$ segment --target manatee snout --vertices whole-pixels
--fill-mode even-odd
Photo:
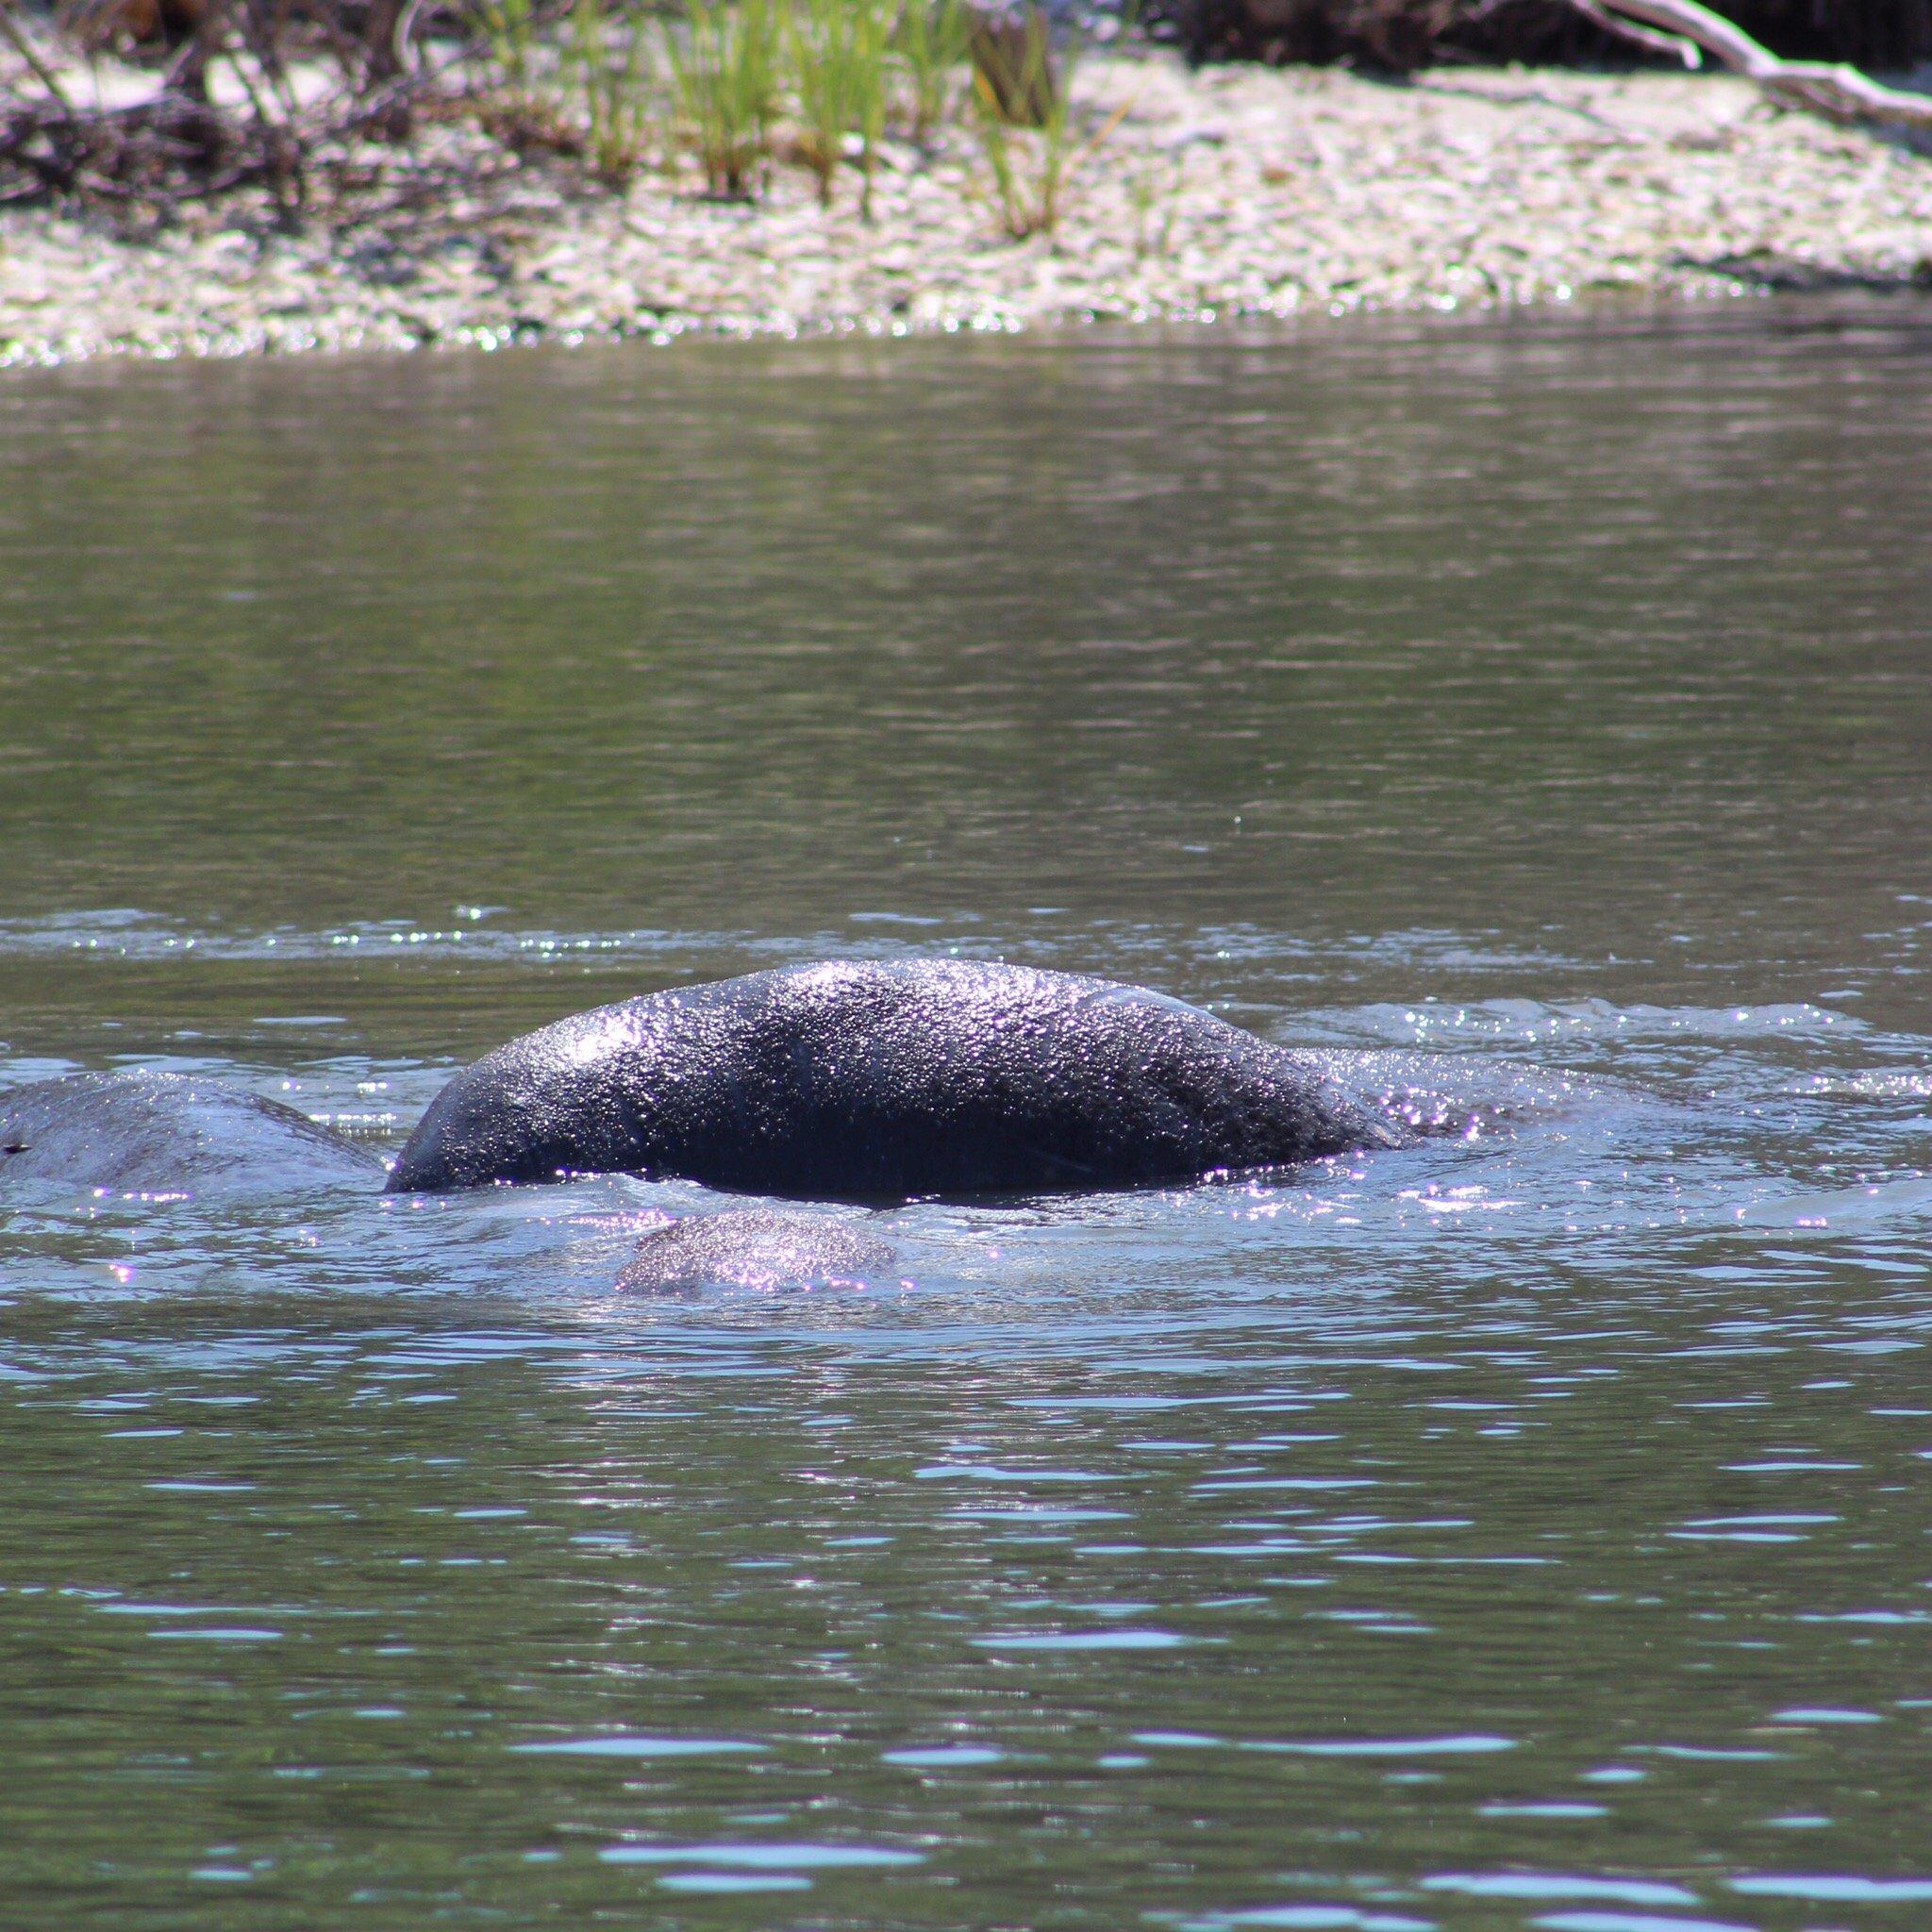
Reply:
[[[633,1259],[617,1279],[617,1288],[629,1291],[668,1292],[720,1287],[767,1290],[828,1282],[851,1283],[874,1277],[893,1265],[897,1253],[891,1243],[846,1220],[771,1209],[744,1209],[683,1220],[648,1231],[640,1241]]]

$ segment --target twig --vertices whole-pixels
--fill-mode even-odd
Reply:
[[[1696,43],[1727,69],[1752,80],[1774,99],[1840,122],[1932,130],[1932,96],[1889,88],[1847,65],[1783,60],[1733,23],[1695,0],[1570,0],[1588,18],[1604,9]]]
[[[1664,32],[1628,18],[1620,17],[1598,0],[1571,0],[1574,7],[1601,29],[1649,50],[1678,60],[1693,72],[1703,64],[1701,51],[1695,42],[1682,35]]]
[[[208,69],[225,42],[228,0],[208,0],[191,37],[164,75],[163,92],[176,92],[205,104],[208,99]]]
[[[286,27],[286,17],[273,22],[265,19],[259,7],[244,7],[242,18],[244,37],[265,81],[274,94],[285,122],[292,123],[299,114],[300,107],[279,49],[278,37]]]
[[[229,63],[248,100],[261,145],[264,168],[283,228],[293,231],[299,225],[303,206],[307,199],[307,182],[301,142],[294,137],[287,121],[277,123],[270,114],[266,104],[239,58]],[[257,43],[253,50],[264,78],[275,85],[268,60]],[[256,42],[254,8],[244,9],[244,35]]]
[[[28,37],[14,17],[15,0],[0,0],[0,30],[56,104],[71,118],[74,110],[53,70],[44,62]]]
[[[382,119],[391,108],[407,106],[423,97],[433,94],[443,78],[489,56],[488,42],[480,39],[459,46],[454,54],[433,68],[424,62],[361,98],[346,115],[333,125],[332,131],[340,136],[351,135]]]
[[[1491,88],[1476,88],[1425,79],[1411,83],[1418,92],[1471,99],[1491,107],[1532,105],[1573,115],[1617,137],[1627,145],[1631,142],[1629,131],[1615,121],[1588,107],[1573,101],[1567,101],[1535,89],[1507,92]]]

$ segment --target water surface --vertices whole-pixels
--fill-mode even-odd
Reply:
[[[1369,1932],[1806,1932],[1922,1925],[1932,1895],[1928,1834],[1932,827],[1932,327],[1922,309],[1763,308],[1694,320],[670,350],[117,370],[9,377],[0,416],[0,1081],[116,1063],[216,1070],[391,1147],[456,1064],[527,1025],[628,992],[814,956],[958,951],[1145,980],[1286,1041],[1433,1053],[1453,1093],[1519,1101],[1500,1128],[1266,1183],[889,1217],[905,1278],[856,1291],[632,1300],[610,1286],[641,1227],[718,1198],[625,1179],[454,1200],[139,1201],[41,1191],[0,1220],[0,1898],[9,1924],[90,1927],[1286,1927]]]

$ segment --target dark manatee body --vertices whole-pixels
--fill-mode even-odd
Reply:
[[[744,1209],[683,1220],[648,1231],[639,1241],[634,1258],[617,1279],[622,1290],[663,1292],[719,1287],[766,1289],[819,1283],[852,1283],[890,1269],[896,1257],[891,1244],[847,1221],[772,1209]]]
[[[651,994],[580,1014],[508,1042],[455,1077],[420,1121],[390,1177],[391,1190],[434,1191],[608,1172],[688,1179],[734,1191],[832,1200],[902,1199],[1117,1188],[1293,1163],[1399,1142],[1389,1118],[1348,1098],[1313,1058],[1283,1050],[1170,997],[1101,980],[1001,964],[950,960],[813,964]]]
[[[383,1176],[379,1158],[284,1104],[210,1079],[164,1073],[131,1071],[84,1074],[38,1082],[0,1094],[0,1187],[37,1181],[132,1192],[194,1192],[241,1189],[283,1190],[350,1183],[374,1192]]]

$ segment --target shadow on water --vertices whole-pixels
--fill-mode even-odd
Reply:
[[[865,1286],[627,1295],[613,1287],[641,1233],[724,1197],[620,1178],[456,1199],[328,1191],[245,1203],[21,1192],[0,1218],[0,1723],[5,1917],[39,1926],[815,1925],[1795,1932],[1919,1924],[1932,1887],[1920,1812],[1928,1753],[1926,1392],[1932,686],[1924,680],[1932,327],[1906,307],[1757,308],[1624,323],[675,351],[31,375],[0,392],[0,1080],[130,1063],[227,1076],[391,1151],[456,1063],[520,1029],[624,993],[814,956],[951,949],[1155,983],[1474,1130],[1289,1176],[1001,1208],[916,1204],[875,1218],[896,1259]]]

